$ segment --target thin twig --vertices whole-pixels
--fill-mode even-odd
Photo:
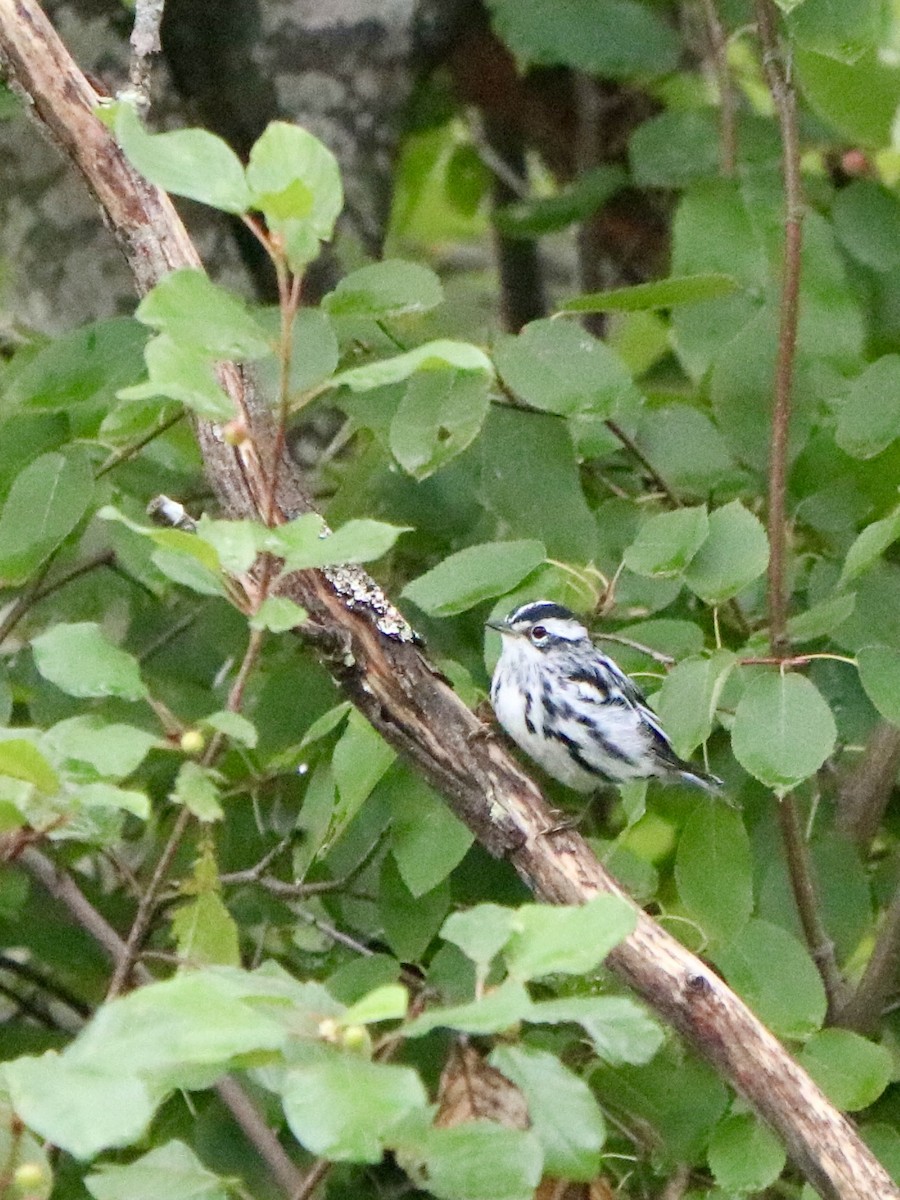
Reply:
[[[130,87],[139,108],[145,115],[150,106],[150,90],[151,56],[161,51],[160,30],[165,0],[136,0],[134,24],[130,40],[132,52],[129,74]]]
[[[266,634],[265,629],[251,629],[246,650],[226,704],[227,712],[239,713],[242,707],[246,685],[259,657]],[[202,760],[204,766],[209,766],[216,760],[226,736],[219,730],[211,739]]]
[[[275,514],[275,500],[281,463],[285,448],[287,425],[290,409],[290,377],[292,358],[292,334],[294,321],[299,307],[301,280],[300,275],[290,276],[283,259],[274,254],[273,259],[275,264],[278,280],[281,326],[279,352],[280,363],[278,413],[264,511],[265,524],[272,525]]]
[[[186,414],[183,408],[179,410],[140,438],[112,453],[96,471],[94,478],[98,479],[135,456],[145,447],[184,419]]]
[[[216,1090],[247,1138],[265,1162],[279,1187],[286,1196],[292,1198],[297,1195],[304,1177],[281,1145],[272,1129],[250,1097],[233,1077],[226,1076],[217,1083]]]
[[[832,1017],[843,1008],[846,998],[846,986],[837,964],[834,944],[822,921],[808,846],[804,838],[793,794],[787,794],[778,803],[779,819],[791,886],[808,947],[822,978],[828,1002],[828,1014]]]
[[[17,858],[49,893],[66,907],[77,923],[88,932],[114,962],[122,962],[128,953],[126,944],[115,930],[87,899],[69,875],[56,867],[50,858],[34,847],[26,847]],[[264,1162],[286,1196],[293,1197],[300,1185],[302,1176],[284,1150],[251,1099],[233,1078],[225,1077],[216,1084],[216,1091]],[[153,983],[153,977],[143,963],[135,962],[130,971],[141,984]]]
[[[83,1019],[87,1019],[91,1011],[89,1006],[63,985],[29,963],[19,961],[8,954],[0,953],[0,971],[5,971],[20,977],[51,996],[55,1000],[62,1003]]]
[[[658,490],[662,492],[673,507],[678,509],[682,506],[681,501],[667,482],[647,458],[634,441],[617,422],[608,418],[604,423],[621,443],[643,468]]]
[[[53,564],[61,549],[61,544],[53,550],[43,565],[32,578],[26,589],[13,603],[0,624],[0,646],[4,642],[15,627],[29,610],[34,601],[35,596],[49,573]]]
[[[836,1023],[854,1029],[860,1033],[871,1034],[876,1031],[890,995],[897,989],[900,976],[900,886],[898,886],[882,920],[869,961],[855,992],[836,1014]]]
[[[332,1166],[329,1160],[320,1157],[313,1165],[302,1179],[299,1185],[292,1195],[290,1200],[308,1200],[322,1181],[326,1178]]]
[[[711,63],[715,74],[719,96],[719,145],[721,173],[726,177],[734,177],[736,170],[737,146],[736,123],[736,96],[727,62],[727,36],[716,6],[716,0],[701,0],[709,43]]]
[[[168,840],[158,861],[146,889],[140,899],[135,916],[121,955],[118,959],[106,996],[107,1000],[112,999],[121,992],[134,968],[136,959],[153,917],[158,894],[167,876],[193,814],[187,807],[183,807],[178,814]]]
[[[786,498],[786,481],[794,363],[797,338],[801,265],[803,199],[800,169],[799,134],[795,93],[784,68],[779,49],[775,11],[771,0],[755,0],[758,34],[761,46],[763,67],[778,117],[782,137],[785,205],[784,260],[769,462],[768,529],[770,556],[768,575],[768,595],[771,651],[773,655],[784,657],[788,653],[786,574],[787,535]]]
[[[49,573],[56,555],[55,553],[32,580],[25,592],[14,602],[0,626],[0,645],[6,639],[19,622],[36,603],[59,590],[74,580],[103,566],[112,566],[115,560],[114,551],[106,549],[77,565],[44,586],[44,581]]]
[[[900,729],[885,721],[877,723],[868,737],[865,750],[858,763],[843,782],[840,789],[836,819],[837,829],[852,838],[860,847],[867,848],[877,833],[894,788],[900,763]]]

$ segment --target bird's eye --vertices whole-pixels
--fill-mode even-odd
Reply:
[[[546,628],[541,625],[535,625],[531,631],[531,640],[535,643],[539,644],[547,639],[548,635]]]

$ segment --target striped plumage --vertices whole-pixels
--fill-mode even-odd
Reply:
[[[502,635],[502,652],[493,676],[491,698],[499,722],[515,742],[552,777],[580,792],[590,792],[605,784],[648,778],[691,784],[713,792],[721,787],[721,781],[676,756],[657,718],[634,683],[592,644],[586,627],[568,609],[548,601],[533,601],[518,608],[501,623],[488,623]]]

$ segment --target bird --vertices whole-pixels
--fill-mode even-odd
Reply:
[[[595,647],[584,624],[568,608],[547,600],[535,600],[519,606],[502,621],[487,621],[487,626],[502,635],[502,650],[491,681],[491,701],[499,723],[516,744],[551,777],[583,794],[603,786],[651,778],[691,785],[715,794],[723,787],[722,781],[679,757],[647,701],[632,680]]]

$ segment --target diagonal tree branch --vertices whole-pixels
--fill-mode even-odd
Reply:
[[[389,601],[361,570],[342,570],[294,574],[284,591],[308,610],[318,646],[345,693],[395,748],[411,760],[492,853],[506,856],[538,896],[553,903],[580,903],[601,892],[624,894],[575,832],[548,833],[554,821],[538,790],[428,664]],[[608,965],[689,1041],[757,1110],[783,1138],[794,1161],[826,1200],[900,1200],[900,1192],[857,1134],[770,1033],[712,971],[636,907],[636,931],[608,957]],[[137,176],[91,111],[97,99],[34,0],[0,0],[0,57],[10,83],[24,96],[98,199],[128,259],[141,295],[171,269],[200,263],[169,199]],[[210,477],[230,515],[258,518],[264,511],[273,429],[236,368],[225,366],[220,376],[252,436],[236,448],[226,444],[218,428],[200,422],[196,431]],[[287,467],[279,472],[275,520],[309,510]]]

